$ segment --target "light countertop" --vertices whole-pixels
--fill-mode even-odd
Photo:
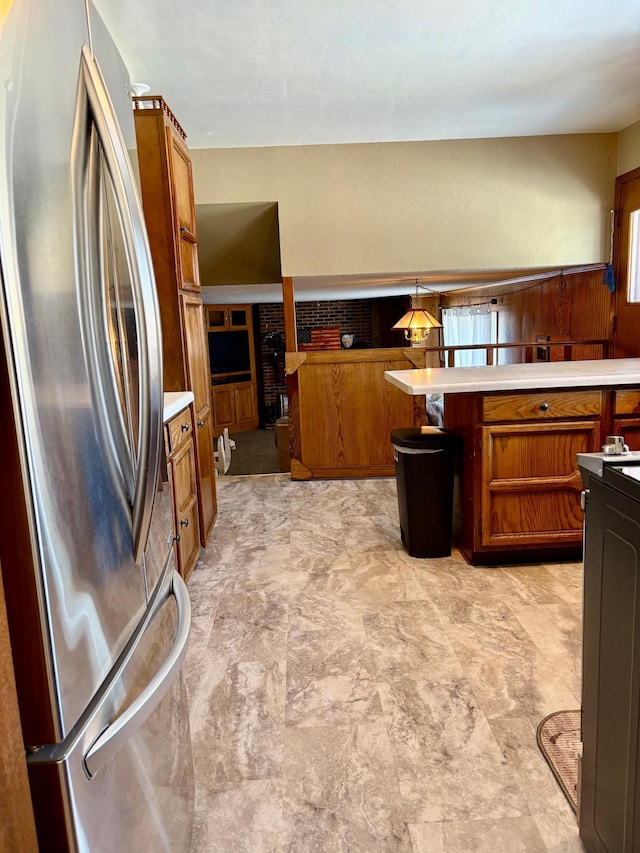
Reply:
[[[183,391],[179,392],[164,392],[163,422],[165,423],[194,401],[194,394],[190,391]]]
[[[435,393],[470,393],[488,391],[544,389],[575,387],[640,385],[640,358],[614,359],[499,365],[484,367],[436,368],[385,371],[385,378],[407,394],[420,395]]]

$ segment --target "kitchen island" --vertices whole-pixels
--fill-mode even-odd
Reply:
[[[461,437],[462,455],[459,466],[459,524],[456,528],[456,543],[471,564],[486,565],[510,562],[531,562],[580,559],[583,515],[580,504],[582,485],[576,462],[576,453],[599,451],[608,434],[623,435],[631,449],[640,449],[640,359],[610,359],[589,361],[518,364],[463,368],[432,368],[385,372],[385,379],[411,396],[444,393],[444,426]]]

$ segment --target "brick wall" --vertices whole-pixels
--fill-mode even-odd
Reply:
[[[350,333],[355,335],[354,345],[367,348],[372,345],[372,328],[371,305],[369,300],[355,300],[307,302],[296,302],[296,318],[299,339],[306,329],[340,326],[341,333]],[[284,341],[284,312],[282,303],[266,303],[259,306],[259,336],[261,343],[263,367],[265,406],[278,416],[277,408],[281,394],[286,394],[286,383],[284,379],[284,358],[275,358],[273,346],[263,341],[265,334],[272,332],[280,332]]]

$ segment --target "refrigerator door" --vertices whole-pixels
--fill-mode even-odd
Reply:
[[[2,533],[27,528],[24,541],[5,544],[2,555],[25,740],[31,745],[65,739],[111,670],[143,616],[150,593],[142,555],[151,523],[161,436],[162,385],[158,322],[145,234],[126,151],[102,77],[90,51],[86,10],[83,2],[50,3],[46,0],[15,0],[0,19],[0,257],[3,289],[0,304],[14,419],[19,495],[14,498],[27,523],[13,526],[15,506],[8,507]],[[126,73],[120,60],[106,75],[126,85]],[[127,138],[134,139],[131,107],[119,118],[128,125]],[[156,549],[161,567],[165,562],[168,531]],[[107,61],[118,55],[112,45]]]
[[[48,824],[44,849],[68,849],[92,853],[133,850],[174,853],[188,853],[193,815],[194,787],[186,692],[180,670],[187,644],[190,622],[190,606],[186,586],[175,570],[172,556],[151,605],[148,619],[119,664],[104,695],[66,743],[29,757],[29,772],[36,805],[49,803],[62,792],[63,805],[58,811],[59,819]]]

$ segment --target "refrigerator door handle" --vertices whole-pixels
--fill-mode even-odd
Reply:
[[[140,207],[128,154],[101,72],[88,47],[82,47],[81,72],[90,111],[100,142],[111,179],[125,244],[131,277],[132,292],[138,327],[140,368],[139,427],[132,501],[133,555],[136,562],[140,564],[147,543],[158,475],[160,455],[162,450],[162,405],[163,393],[161,332],[155,282],[143,215]],[[120,460],[124,472],[130,468],[126,460]],[[123,442],[115,441],[116,447],[121,447]],[[113,412],[107,412],[108,417],[116,417]],[[120,430],[113,432],[117,436]]]
[[[189,595],[182,577],[174,570],[172,574],[172,583],[167,597],[162,603],[166,602],[171,595],[175,595],[178,612],[178,624],[175,640],[169,653],[163,663],[143,690],[130,706],[102,732],[83,757],[85,769],[90,778],[119,751],[147,719],[164,697],[176,678],[186,654],[191,622],[191,611]]]

